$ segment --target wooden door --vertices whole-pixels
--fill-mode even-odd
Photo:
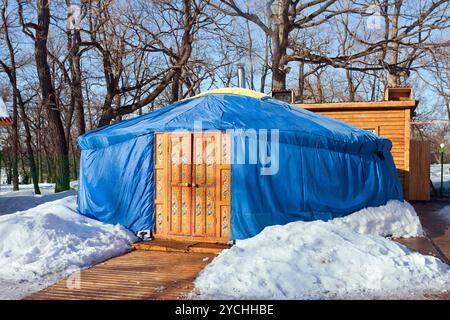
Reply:
[[[169,199],[168,216],[169,218],[168,233],[173,235],[182,236],[190,236],[192,228],[192,134],[188,133],[172,133],[169,138],[169,193],[168,191]]]
[[[193,231],[194,236],[214,237],[216,233],[217,219],[215,212],[216,184],[216,156],[217,134],[211,134],[195,133],[193,136],[193,158],[194,162],[193,173],[193,196],[194,200]]]
[[[430,200],[430,152],[430,141],[411,140],[410,145],[410,167],[407,182],[408,187],[409,185],[409,193],[404,196],[408,200],[423,200],[427,201]]]
[[[182,133],[155,133],[155,235],[160,238],[181,239],[191,240],[196,239],[204,241],[225,242],[229,241],[230,211],[230,166],[229,162],[230,152],[230,142],[228,137],[225,133],[217,132],[191,133],[186,132]]]

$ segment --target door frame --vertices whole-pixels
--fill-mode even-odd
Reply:
[[[166,239],[222,243],[226,243],[230,241],[231,189],[231,168],[230,164],[231,152],[231,139],[227,133],[220,131],[194,132],[189,131],[181,132],[155,132],[154,147],[154,160],[155,168],[154,173],[155,181],[154,218],[155,224],[154,233],[156,238],[161,239]],[[195,200],[194,196],[195,188],[192,184],[197,182],[193,176],[194,172],[195,159],[193,159],[194,154],[194,136],[199,134],[212,135],[216,136],[215,149],[215,185],[214,214],[216,227],[214,236],[209,235],[205,236],[193,235],[194,229]],[[190,141],[191,145],[190,152],[190,181],[191,185],[189,194],[191,204],[188,209],[189,231],[190,235],[182,235],[169,232],[170,228],[169,205],[171,205],[171,198],[170,189],[171,177],[170,166],[171,157],[170,136],[177,135],[183,135],[190,134]]]

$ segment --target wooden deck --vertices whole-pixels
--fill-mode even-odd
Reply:
[[[197,275],[215,256],[214,254],[170,252],[136,250],[124,255],[108,260],[89,269],[82,271],[80,275],[80,289],[68,289],[67,280],[63,280],[48,288],[31,295],[27,299],[36,300],[61,299],[78,300],[149,299],[177,299],[182,298],[193,289],[193,282]]]
[[[156,239],[152,241],[144,241],[136,243],[133,246],[134,249],[139,250],[155,251],[172,252],[199,253],[219,254],[222,250],[230,248],[230,245],[218,243],[197,242],[193,241],[176,241],[170,240]]]

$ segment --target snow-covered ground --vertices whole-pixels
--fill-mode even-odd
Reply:
[[[55,184],[45,183],[41,183],[40,186],[41,195],[35,195],[33,185],[20,185],[19,191],[12,191],[12,185],[7,185],[1,186],[0,193],[0,215],[8,214],[29,209],[41,204],[59,199],[76,194],[76,191],[68,191],[56,194],[54,192]]]
[[[445,218],[445,221],[449,223],[450,225],[450,206],[446,206],[444,207],[438,212],[441,217]]]
[[[19,191],[17,191],[13,192],[13,188],[12,185],[8,184],[0,184],[0,196],[8,195],[9,196],[33,195],[34,195],[34,189],[33,184],[20,184],[19,187]],[[54,190],[55,184],[51,183],[41,183],[39,184],[42,195],[45,195],[54,193]]]
[[[413,207],[406,203],[391,201],[386,206],[365,209],[348,216],[327,222],[297,222],[284,226],[269,227],[253,238],[237,242],[235,246],[219,255],[212,263],[203,270],[195,282],[196,286],[190,298],[219,298],[306,299],[399,297],[406,298],[429,292],[439,292],[450,289],[450,268],[435,258],[410,252],[407,248],[384,237],[410,237],[423,235],[422,227]],[[108,225],[79,215],[76,210],[76,197],[73,190],[53,195],[53,185],[42,185],[43,196],[34,196],[32,186],[22,186],[19,192],[4,191],[0,196],[0,246],[0,299],[19,299],[46,287],[79,269],[85,268],[130,250],[132,242],[137,240],[132,233],[119,226]]]
[[[55,184],[51,183],[41,183],[39,184],[41,195],[34,195],[34,187],[32,184],[22,185],[19,186],[19,191],[12,191],[12,185],[0,185],[0,216],[6,214],[12,213],[29,209],[41,204],[59,199],[76,194],[77,185],[77,181],[72,181],[70,184],[72,190],[55,194],[54,192]]]
[[[50,195],[34,196],[23,188],[22,195],[8,193],[0,196],[0,212],[5,209],[11,211],[15,208],[30,208],[26,210],[0,216],[0,299],[20,299],[33,292],[43,289],[79,269],[85,268],[131,250],[131,244],[138,239],[123,227],[105,224],[82,216],[76,212],[76,196],[72,195],[73,191]],[[42,204],[35,206],[36,202]]]
[[[430,178],[432,182],[434,187],[439,191],[441,186],[441,165],[439,164],[432,164],[430,168]],[[443,186],[446,191],[445,192],[450,195],[450,164],[444,164],[443,177]]]
[[[9,184],[0,184],[0,196],[34,196],[34,188],[33,184],[19,184],[19,191],[13,192],[13,187]],[[41,195],[45,195],[54,194],[55,183],[39,183],[40,191],[41,191]],[[77,191],[78,185],[78,181],[70,181],[70,188]]]
[[[362,299],[395,297],[400,298],[418,297],[425,293],[434,293],[450,290],[450,267],[434,257],[413,253],[404,246],[383,237],[387,235],[412,236],[422,234],[422,229],[414,209],[409,205],[394,200],[382,207],[366,209],[346,217],[328,222],[317,221],[311,222],[296,222],[283,226],[269,227],[253,238],[237,242],[232,248],[223,252],[199,274],[190,298],[199,299],[343,299],[357,298]]]

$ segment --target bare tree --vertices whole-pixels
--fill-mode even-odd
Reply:
[[[271,0],[266,2],[266,16],[268,21],[264,21],[260,16],[247,10],[242,9],[240,5],[234,0],[219,0],[225,6],[217,6],[219,10],[225,12],[231,16],[238,16],[246,19],[257,25],[271,40],[271,59],[272,81],[272,90],[282,90],[286,89],[286,76],[289,69],[288,65],[289,61],[295,60],[288,53],[288,49],[292,47],[292,38],[289,37],[294,31],[303,30],[317,26],[342,13],[349,10],[334,10],[333,6],[337,0],[313,0],[304,2],[296,0]]]
[[[19,137],[18,136],[17,105],[19,106],[22,120],[25,129],[26,151],[26,156],[27,156],[33,182],[35,194],[40,194],[40,191],[38,183],[38,176],[35,161],[34,153],[32,145],[32,137],[27,116],[25,110],[25,102],[19,89],[17,79],[17,68],[15,52],[11,39],[9,31],[9,22],[7,16],[8,1],[5,0],[2,9],[2,17],[4,38],[8,48],[10,65],[8,66],[6,62],[0,59],[0,64],[7,75],[13,89],[14,108],[13,135],[13,152],[14,156],[13,163],[13,190],[18,190],[18,170],[17,165],[18,161],[17,157]]]
[[[48,0],[37,0],[37,5],[36,9],[37,15],[37,23],[29,22],[26,21],[23,13],[23,8],[21,0],[19,0],[19,15],[24,33],[30,37],[34,43],[34,52],[37,71],[40,87],[40,92],[42,96],[42,104],[44,107],[47,115],[47,119],[55,150],[55,192],[69,190],[70,186],[70,173],[68,155],[68,147],[65,134],[64,126],[62,121],[61,114],[52,76],[48,61],[48,50],[47,46],[50,22],[50,8]]]

